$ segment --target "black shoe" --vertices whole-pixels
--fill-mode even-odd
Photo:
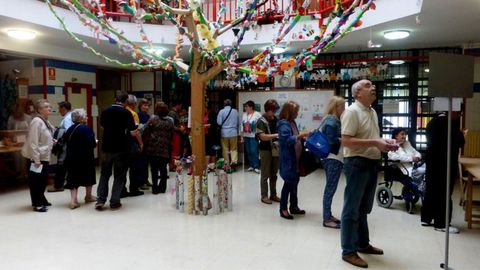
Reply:
[[[118,203],[114,204],[110,204],[110,210],[114,211],[119,210],[122,206],[122,204],[121,203]]]
[[[159,192],[158,188],[152,188],[152,194],[156,194],[155,195],[159,193]]]
[[[144,192],[142,191],[134,190],[136,191],[131,191],[129,194],[130,197],[132,197],[144,195]]]
[[[47,201],[47,202],[43,205],[48,207],[53,205],[51,203]]]
[[[38,212],[47,212],[48,210],[46,206],[36,206],[38,207],[33,207],[33,211]]]
[[[97,200],[97,203],[95,205],[95,209],[99,211],[102,211],[104,206],[104,203],[102,202],[98,202]]]
[[[289,214],[287,210],[280,210],[280,215],[281,217],[289,220],[293,220],[294,218],[293,216]]]
[[[306,211],[304,210],[302,210],[297,207],[293,208],[290,208],[290,213],[296,215],[305,215],[306,213]]]
[[[122,191],[121,196],[120,194],[120,198],[125,198],[130,196],[130,193],[126,191]]]

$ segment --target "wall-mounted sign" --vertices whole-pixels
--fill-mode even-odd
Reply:
[[[56,72],[55,68],[49,67],[48,70],[48,79],[51,80],[56,80]]]

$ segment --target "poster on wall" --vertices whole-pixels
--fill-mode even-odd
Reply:
[[[18,97],[21,98],[27,99],[28,97],[28,85],[18,85]]]
[[[324,113],[329,101],[334,96],[334,90],[326,89],[327,90],[309,91],[302,90],[282,91],[278,91],[238,92],[238,102],[237,106],[240,106],[250,100],[254,101],[256,105],[259,104],[261,109],[259,112],[263,113],[263,104],[269,99],[275,99],[281,108],[288,100],[292,100],[298,103],[300,107],[296,122],[299,130],[308,130],[312,131],[318,128],[322,119],[323,119]],[[277,112],[277,116],[280,111],[281,109]]]

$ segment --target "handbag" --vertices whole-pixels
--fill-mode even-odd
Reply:
[[[274,141],[272,142],[271,143],[271,151],[272,157],[277,157],[279,156],[280,148],[279,143],[278,141]]]
[[[325,134],[318,130],[316,130],[307,138],[305,146],[312,154],[321,159],[325,158],[329,155],[330,151],[330,146],[328,142],[328,140]]]
[[[307,149],[309,148],[303,147],[302,146],[302,150],[299,161],[299,175],[300,177],[304,177],[310,174],[316,170],[319,167],[316,159],[312,152]]]

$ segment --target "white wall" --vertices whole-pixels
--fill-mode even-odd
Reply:
[[[472,98],[467,99],[466,110],[465,114],[466,116],[466,127],[470,130],[480,131],[480,92],[475,92]],[[480,84],[480,57],[475,58],[474,77],[474,83]]]

